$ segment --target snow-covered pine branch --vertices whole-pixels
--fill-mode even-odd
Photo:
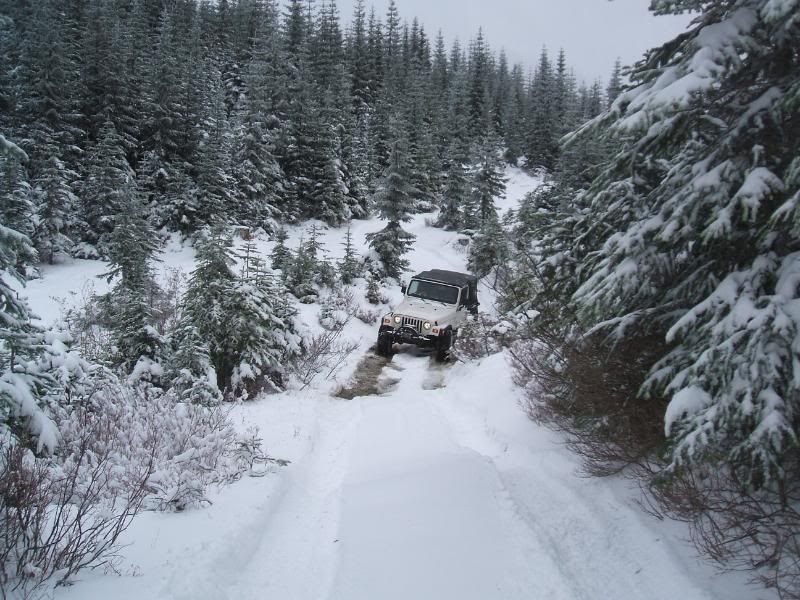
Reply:
[[[665,431],[675,440],[674,464],[703,460],[718,452],[749,469],[754,482],[781,476],[782,456],[797,443],[797,332],[800,327],[796,266],[800,148],[795,134],[800,97],[798,77],[796,1],[743,0],[732,3],[672,2],[655,2],[660,12],[674,12],[688,8],[699,11],[689,32],[654,50],[631,73],[633,86],[619,95],[608,110],[567,141],[572,144],[595,132],[623,143],[622,147],[576,203],[585,208],[576,239],[589,244],[573,300],[586,327],[609,326],[618,344],[640,333],[661,332],[673,348],[655,367],[643,391],[650,397],[672,397]]]

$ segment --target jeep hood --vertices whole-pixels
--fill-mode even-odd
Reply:
[[[441,321],[455,314],[457,307],[453,304],[445,304],[430,300],[425,300],[420,298],[406,297],[392,312],[396,315],[403,315],[427,320],[432,323],[436,321]]]

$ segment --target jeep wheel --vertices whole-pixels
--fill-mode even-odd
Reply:
[[[437,340],[436,351],[436,361],[441,363],[447,361],[450,355],[450,350],[453,338],[453,331],[449,329]]]
[[[393,342],[389,336],[379,334],[377,342],[377,353],[381,356],[389,358],[391,355]]]

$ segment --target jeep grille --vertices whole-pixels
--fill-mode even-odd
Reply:
[[[411,327],[415,329],[419,333],[422,329],[422,325],[425,320],[410,317],[402,316],[402,321],[401,326],[406,327]]]

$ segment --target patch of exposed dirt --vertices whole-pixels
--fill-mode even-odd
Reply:
[[[363,356],[358,364],[350,381],[335,392],[334,397],[350,400],[357,397],[372,396],[378,396],[387,393],[400,382],[403,366],[385,357],[378,355],[374,346]],[[406,354],[416,357],[422,361],[429,360],[428,371],[422,383],[422,390],[433,390],[445,387],[445,376],[448,363],[437,363],[430,349],[422,349],[411,346],[397,345],[395,354]]]
[[[349,400],[356,397],[378,395],[384,393],[400,381],[396,378],[380,377],[384,367],[390,363],[390,359],[378,355],[372,347],[360,361],[355,370],[351,381],[334,394],[337,397]]]

